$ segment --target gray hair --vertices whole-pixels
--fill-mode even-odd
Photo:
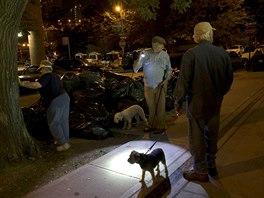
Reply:
[[[194,33],[193,38],[196,43],[200,43],[202,40],[206,40],[211,42],[212,44],[213,40],[213,30],[211,30],[203,34],[195,34]]]

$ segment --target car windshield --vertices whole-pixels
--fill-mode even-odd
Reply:
[[[229,49],[238,49],[240,47],[238,46],[233,46],[229,47]]]
[[[253,47],[246,47],[244,51],[244,53],[249,52],[250,50],[250,52],[254,51],[255,48]]]

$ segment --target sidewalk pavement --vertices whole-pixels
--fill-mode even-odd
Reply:
[[[196,183],[186,181],[182,176],[183,169],[189,168],[190,162],[190,153],[188,152],[187,131],[187,125],[185,116],[182,116],[177,119],[172,112],[167,113],[168,128],[165,134],[157,135],[147,134],[143,134],[142,130],[134,128],[128,131],[116,130],[116,132],[129,133],[138,133],[143,135],[141,140],[129,142],[107,154],[72,172],[26,195],[25,197],[67,197],[99,197],[115,198],[120,197],[178,197],[176,198],[189,197],[199,198],[208,197],[258,197],[263,197],[264,193],[263,185],[264,169],[264,158],[263,154],[264,144],[264,135],[263,131],[264,125],[264,85],[263,87],[264,76],[263,72],[252,73],[244,72],[236,72],[235,79],[231,90],[225,97],[222,109],[221,118],[221,126],[217,162],[219,173],[219,178],[210,178],[210,182],[206,183]],[[160,165],[161,172],[156,183],[152,183],[150,175],[146,173],[145,183],[141,184],[139,180],[141,177],[141,170],[138,164],[131,165],[126,161],[130,153],[133,149],[144,153],[157,141],[152,150],[159,147],[164,150],[169,171],[169,177],[165,179],[164,166]]]

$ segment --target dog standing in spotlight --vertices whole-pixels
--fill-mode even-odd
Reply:
[[[145,116],[144,110],[138,105],[133,105],[129,107],[121,112],[117,112],[114,116],[114,122],[117,123],[120,121],[124,120],[124,125],[123,129],[130,129],[132,124],[132,120],[134,116],[135,117],[137,124],[137,126],[139,126],[140,120],[140,118],[144,121],[147,126],[149,126],[148,122]]]
[[[160,148],[156,148],[158,149],[154,149],[150,154],[138,153],[138,152],[133,150],[130,155],[128,161],[130,164],[134,164],[135,163],[139,164],[142,170],[142,177],[140,181],[140,182],[144,182],[145,174],[146,171],[149,171],[152,177],[153,182],[155,182],[156,177],[154,173],[154,168],[157,167],[156,170],[160,174],[159,165],[160,162],[164,165],[166,177],[168,177],[168,169],[166,163],[165,155],[163,150]]]

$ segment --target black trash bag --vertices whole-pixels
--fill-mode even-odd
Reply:
[[[90,132],[92,127],[92,123],[91,120],[86,120],[86,119],[85,115],[79,112],[73,111],[71,111],[69,116],[69,120],[70,136],[73,137],[86,137],[88,132]]]
[[[87,87],[83,89],[76,91],[73,94],[72,92],[73,100],[75,101],[82,102],[84,99],[84,102],[88,100],[90,101],[94,101],[103,103],[105,99],[105,88],[99,84],[93,83],[95,84],[90,84],[90,87]]]
[[[104,105],[105,103],[106,107],[110,112],[114,110],[115,108],[116,100],[125,96],[128,95],[129,91],[129,86],[123,87],[121,86],[124,86],[121,82],[114,78],[110,78],[105,80],[105,95],[106,99]]]
[[[135,80],[131,83],[129,91],[129,96],[131,96],[139,102],[143,101],[144,99],[144,85],[143,78],[139,78]]]
[[[95,126],[97,127],[93,127],[92,130],[92,138],[98,140],[106,139],[108,137],[112,136],[112,132],[111,131],[106,129],[99,126]]]
[[[171,78],[170,79],[168,83],[167,94],[167,95],[172,96],[173,96],[174,90],[176,86],[177,81],[179,74],[179,70],[175,69],[173,69]]]
[[[79,76],[81,83],[82,87],[84,88],[89,87],[94,84],[101,84],[99,85],[103,86],[103,81],[99,72],[94,72],[87,70],[85,71],[83,71]]]
[[[166,99],[166,111],[170,111],[170,110],[174,109],[174,92],[176,85],[179,73],[179,70],[175,69],[174,69],[172,73],[172,75],[168,83]]]
[[[115,99],[127,96],[128,95],[129,95],[131,84],[132,86],[133,80],[134,79],[128,78],[127,78],[123,80],[118,83],[118,89],[114,92],[112,94],[112,98]]]
[[[72,72],[68,72],[64,74],[61,77],[62,83],[63,81],[63,86],[66,91],[71,94],[73,92],[81,88],[79,87],[81,86],[79,77],[74,73]]]
[[[80,100],[78,101],[74,101],[74,102],[71,109],[71,115],[75,116],[74,113],[78,114],[82,114],[84,117],[85,122],[90,122],[99,124],[99,125],[107,127],[107,126],[111,125],[110,119],[111,115],[110,114],[105,107],[104,104],[98,103],[91,101],[84,100]]]
[[[47,123],[46,114],[44,111],[40,111],[40,109],[38,105],[35,105],[29,108],[22,108],[22,111],[24,119],[25,124],[28,131],[30,135],[40,141],[44,141],[52,144],[53,138],[49,130],[48,124]]]
[[[104,139],[111,135],[111,131],[107,130],[102,126],[98,125],[95,121],[87,121],[87,120],[84,114],[75,112],[71,112],[69,121],[70,125],[71,137],[75,137],[87,139],[96,139],[94,140]]]
[[[114,111],[117,112],[123,111],[125,109],[133,105],[138,104],[138,101],[134,98],[130,96],[124,96],[126,97],[118,98],[119,99],[115,100],[114,107]]]
[[[129,77],[117,74],[112,72],[106,71],[104,71],[103,74],[104,78],[107,79],[116,79],[118,81],[122,81],[126,79],[132,79]]]
[[[117,79],[113,78],[108,78],[110,79],[105,79],[105,86],[106,90],[110,92],[114,92],[118,90],[119,88],[119,81]]]

